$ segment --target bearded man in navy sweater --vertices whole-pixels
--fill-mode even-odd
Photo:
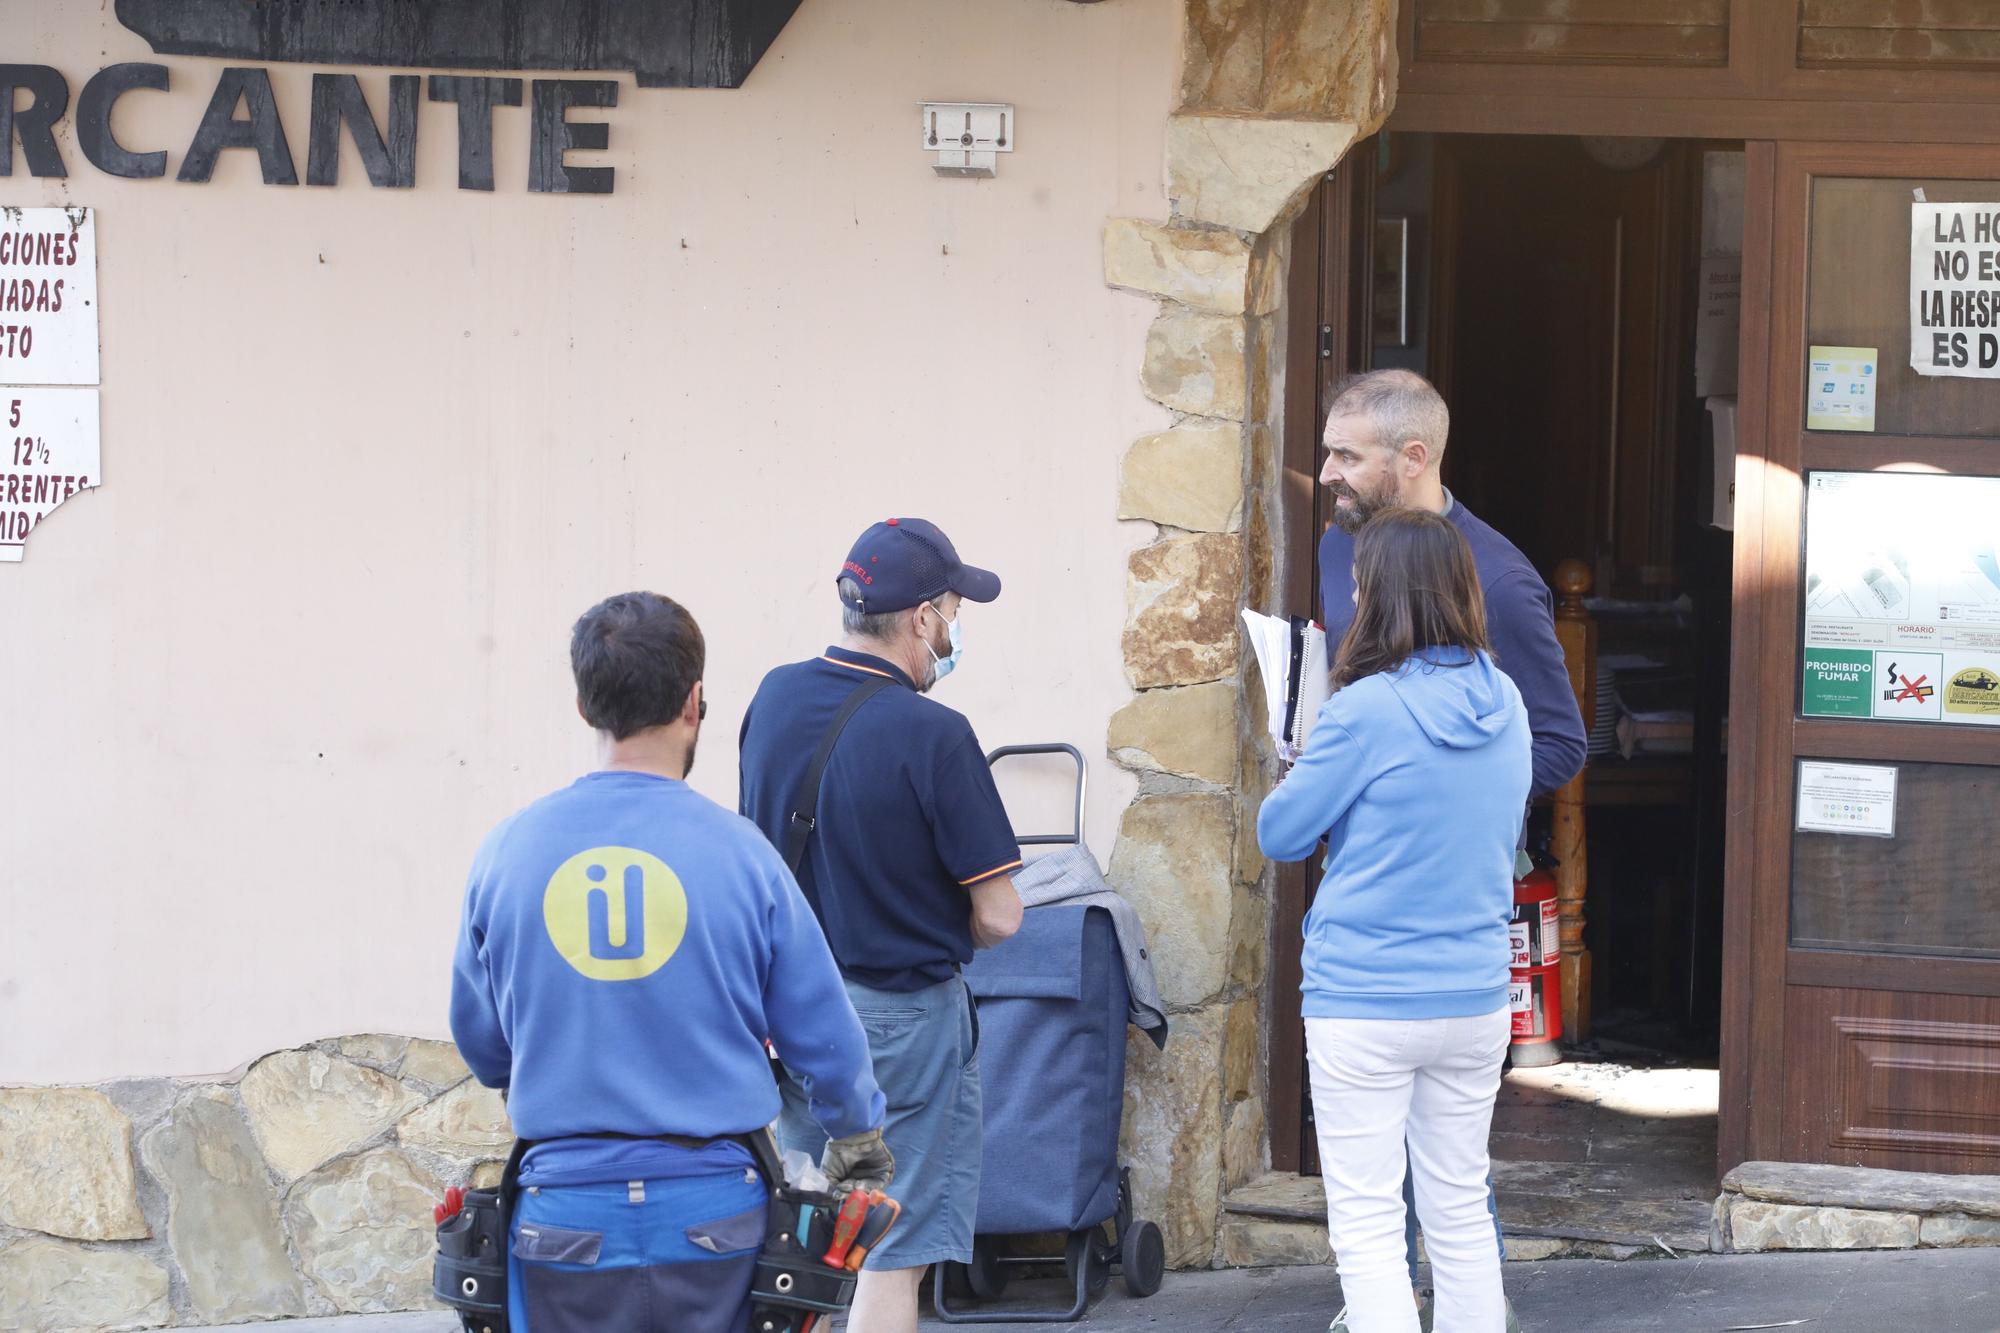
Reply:
[[[1345,384],[1330,409],[1323,438],[1328,454],[1319,479],[1336,497],[1333,524],[1323,535],[1318,552],[1325,629],[1330,643],[1337,643],[1354,618],[1353,535],[1378,511],[1403,505],[1443,515],[1461,531],[1471,548],[1484,598],[1487,628],[1497,666],[1515,683],[1525,704],[1532,740],[1531,800],[1553,792],[1580,773],[1586,757],[1586,735],[1553,623],[1553,598],[1547,585],[1519,549],[1454,498],[1442,482],[1441,467],[1450,425],[1447,405],[1432,384],[1412,371],[1389,369],[1362,374]],[[1415,1282],[1417,1222],[1407,1175],[1405,1182],[1409,1266]],[[1336,1321],[1329,1333],[1344,1333],[1344,1319]],[[1507,1328],[1519,1329],[1510,1308]],[[1500,1230],[1495,1206],[1496,1241]]]

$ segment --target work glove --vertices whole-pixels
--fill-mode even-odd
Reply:
[[[886,1190],[894,1178],[895,1162],[880,1129],[828,1141],[822,1157],[821,1168],[830,1180],[833,1192],[843,1194],[853,1189]]]

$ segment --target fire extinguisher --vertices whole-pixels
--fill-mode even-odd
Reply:
[[[1518,1067],[1537,1067],[1561,1063],[1560,936],[1557,884],[1549,870],[1539,863],[1514,882],[1514,903],[1509,932],[1512,955],[1510,970],[1509,1004],[1512,1015],[1511,1062]]]

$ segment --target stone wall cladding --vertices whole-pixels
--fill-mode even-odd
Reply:
[[[1226,214],[1222,226],[1179,207],[1169,224],[1116,219],[1105,230],[1106,282],[1160,301],[1140,378],[1145,392],[1174,416],[1168,428],[1134,442],[1121,465],[1118,517],[1155,523],[1155,539],[1130,556],[1123,657],[1136,697],[1111,720],[1105,746],[1113,759],[1140,777],[1140,792],[1122,819],[1107,874],[1140,910],[1173,1029],[1165,1052],[1134,1042],[1129,1062],[1124,1145],[1142,1215],[1160,1221],[1174,1267],[1208,1267],[1236,1252],[1221,1228],[1220,1196],[1227,1182],[1249,1180],[1267,1168],[1262,1012],[1269,951],[1266,869],[1254,846],[1254,805],[1268,785],[1268,754],[1245,707],[1246,656],[1240,647],[1239,612],[1258,598],[1253,582],[1270,582],[1271,555],[1250,549],[1269,536],[1261,501],[1275,482],[1259,470],[1272,458],[1273,404],[1283,402],[1274,377],[1286,246],[1229,223],[1269,209],[1268,225],[1308,178],[1267,182],[1233,214],[1220,179],[1194,189]],[[1345,142],[1343,127],[1314,133],[1314,143]],[[1227,148],[1204,159],[1216,171],[1227,171]]]
[[[1165,1053],[1135,1044],[1129,1067],[1126,1140],[1142,1214],[1161,1218],[1176,1267],[1238,1262],[1263,1236],[1222,1231],[1220,1190],[1269,1168],[1265,1071],[1271,874],[1254,841],[1255,810],[1274,777],[1251,665],[1240,646],[1239,613],[1246,605],[1275,612],[1284,572],[1279,506],[1285,294],[1291,218],[1351,144],[1386,118],[1393,89],[1396,0],[1188,0],[1180,106],[1166,128],[1169,220],[1111,219],[1103,237],[1106,284],[1159,301],[1140,374],[1143,391],[1172,415],[1168,427],[1131,445],[1121,467],[1118,517],[1155,523],[1155,539],[1131,555],[1122,656],[1137,697],[1110,721],[1106,751],[1139,778],[1139,794],[1122,820],[1109,874],[1145,917],[1174,1030]]]
[[[1739,1166],[1726,1175],[1715,1209],[1710,1248],[1722,1253],[1782,1250],[1949,1248],[2000,1245],[2000,1175],[1960,1176],[1814,1164],[1753,1162]]]
[[[1374,133],[1388,114],[1396,86],[1397,0],[1189,0],[1181,96],[1181,109],[1249,118],[1346,120],[1358,125],[1362,135]]]
[[[0,1226],[38,1230],[54,1236],[87,1241],[145,1239],[152,1234],[138,1203],[133,1160],[131,1122],[102,1091],[69,1088],[0,1088]],[[46,1169],[52,1161],[64,1164],[60,1172]]]
[[[450,1043],[365,1033],[321,1042],[257,1059],[239,1078],[122,1080],[95,1088],[0,1088],[0,1328],[33,1333],[219,1324],[286,1317],[436,1308],[428,1296],[433,1239],[430,1210],[447,1184],[492,1184],[513,1139],[498,1095],[477,1085]]]

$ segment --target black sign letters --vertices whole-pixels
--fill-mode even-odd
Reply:
[[[307,146],[307,184],[328,187],[338,182],[342,131],[351,139],[372,187],[409,188],[415,185],[420,75],[390,75],[385,120],[378,120],[356,75],[341,73],[314,74]],[[268,71],[255,67],[225,67],[176,172],[182,182],[209,182],[225,150],[254,149],[266,185],[298,185],[296,165]],[[610,194],[615,183],[613,167],[569,165],[568,152],[605,149],[611,137],[607,122],[571,120],[571,108],[616,108],[619,85],[612,80],[533,80],[527,149],[529,190],[547,193]],[[16,144],[31,176],[61,178],[68,174],[55,131],[70,107],[69,83],[59,71],[43,65],[0,64],[0,177],[13,175]],[[77,107],[77,140],[89,163],[109,175],[131,179],[161,178],[168,171],[166,150],[130,151],[114,138],[110,124],[117,101],[129,91],[169,89],[169,71],[157,63],[123,63],[100,70],[85,86]],[[494,189],[494,108],[522,106],[522,79],[433,74],[428,79],[428,101],[457,104],[460,189]]]

